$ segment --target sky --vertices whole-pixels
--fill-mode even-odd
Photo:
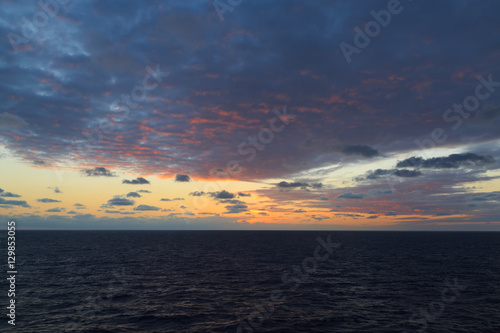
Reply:
[[[0,221],[15,220],[21,229],[117,229],[346,230],[444,230],[500,231],[500,26],[498,1],[413,1],[409,0],[363,1],[228,0],[206,1],[2,1],[0,12],[0,106]]]

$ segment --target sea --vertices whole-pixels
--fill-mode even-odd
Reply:
[[[472,232],[298,231],[28,231],[18,230],[16,234],[15,297],[7,297],[10,284],[7,263],[6,238],[1,239],[3,275],[0,292],[2,313],[1,332],[31,332],[42,333],[71,332],[187,332],[500,332],[500,233]],[[15,325],[9,324],[9,301],[15,299]]]

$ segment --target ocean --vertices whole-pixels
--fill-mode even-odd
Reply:
[[[460,232],[384,232],[312,231],[18,231],[16,237],[15,326],[9,324],[7,291],[9,287],[5,238],[1,240],[5,266],[0,299],[4,313],[0,332],[49,332],[227,332],[500,332],[500,233]]]

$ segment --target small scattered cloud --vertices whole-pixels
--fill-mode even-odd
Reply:
[[[148,190],[144,190],[142,189],[135,192],[142,193],[150,193],[152,192]]]
[[[125,179],[121,182],[124,184],[130,184],[134,185],[145,184],[150,184],[150,182],[144,178],[142,177],[138,177],[138,178],[131,180],[127,180]]]
[[[0,192],[0,197],[21,197],[21,195],[16,194],[9,192],[3,192],[3,190],[1,194]]]
[[[32,163],[36,165],[43,165],[46,163],[42,160],[33,160]]]
[[[139,198],[142,196],[139,193],[135,192],[130,192],[125,196],[128,197],[132,197]]]
[[[140,205],[134,208],[135,211],[157,211],[161,209],[161,208],[153,206],[147,205]]]
[[[76,203],[73,205],[77,208],[75,209],[86,209],[86,206],[82,204],[78,203]]]
[[[128,215],[132,215],[136,213],[134,212],[121,211],[115,210],[105,210],[105,213],[112,214]]]
[[[85,169],[81,170],[82,173],[88,177],[115,177],[116,175],[112,172],[103,167],[96,167],[92,169]]]
[[[320,183],[312,183],[312,184],[304,182],[298,182],[294,181],[290,182],[284,181],[279,182],[275,185],[280,188],[289,189],[297,188],[306,189],[310,187],[317,189],[322,188],[324,184]]]
[[[19,206],[27,208],[31,207],[26,201],[22,200],[5,200],[4,198],[0,197],[0,205],[4,207],[4,208],[7,206]]]
[[[131,206],[135,204],[136,203],[132,200],[127,199],[119,196],[115,196],[115,197],[109,200],[108,201],[106,205],[104,205],[105,207],[114,206]]]
[[[178,174],[177,174],[175,178],[175,181],[178,182],[188,182],[190,181],[190,177],[188,175]]]
[[[46,212],[50,212],[54,213],[55,212],[60,213],[58,212],[63,212],[66,210],[63,208],[54,208],[46,210]]]
[[[167,198],[163,198],[159,200],[162,201],[182,201],[186,199],[183,198],[172,198],[174,199]]]
[[[372,158],[378,156],[380,156],[380,152],[377,150],[369,146],[365,145],[346,145],[340,148],[340,152],[345,155],[357,155],[362,156],[368,158]]]
[[[282,188],[297,188],[299,187],[304,188],[309,187],[309,185],[308,183],[296,182],[291,182],[283,181],[279,183],[275,186]]]
[[[247,211],[248,206],[244,204],[236,204],[234,205],[228,205],[224,207],[228,210],[223,214],[234,214],[243,212]]]
[[[38,202],[43,203],[55,203],[60,202],[62,201],[48,198],[43,198],[41,199],[37,199]]]
[[[221,190],[223,191],[213,193],[211,194],[214,198],[219,199],[232,199],[236,196],[234,194],[229,192],[225,190]]]
[[[335,197],[338,199],[342,199],[349,200],[353,199],[358,200],[363,199],[368,195],[365,193],[358,193],[348,192]]]
[[[399,169],[377,169],[373,171],[372,170],[368,171],[364,177],[359,177],[355,178],[356,181],[373,180],[388,176],[393,176],[405,178],[412,178],[417,177],[423,174],[419,170]]]
[[[245,197],[249,197],[252,195],[249,193],[238,192],[238,196]]]
[[[492,164],[496,162],[493,157],[485,155],[480,155],[473,153],[464,153],[462,154],[452,154],[446,157],[438,157],[426,159],[419,157],[411,157],[397,163],[397,168],[404,167],[427,168],[440,169],[444,169],[466,167],[478,167]]]

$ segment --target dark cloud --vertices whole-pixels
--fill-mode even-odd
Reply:
[[[304,188],[311,186],[307,183],[297,182],[289,182],[283,181],[279,183],[275,186],[282,188],[295,188],[299,187]]]
[[[54,208],[46,210],[46,212],[63,212],[66,210],[63,208]]]
[[[103,167],[96,167],[93,169],[85,169],[80,171],[85,175],[89,177],[115,177],[116,175],[112,172]]]
[[[140,198],[141,196],[139,193],[135,192],[130,192],[125,196],[128,197],[133,197]]]
[[[348,193],[344,193],[336,197],[338,199],[344,199],[348,200],[355,199],[363,199],[368,195],[365,193],[358,193],[346,192]]]
[[[41,199],[37,199],[38,202],[45,203],[53,203],[60,202],[62,201],[48,198],[43,198]]]
[[[249,197],[252,195],[249,193],[238,192],[238,196],[245,197]]]
[[[140,193],[151,193],[151,191],[147,190],[142,190],[142,189],[135,192]]]
[[[244,204],[237,204],[233,205],[228,205],[224,207],[228,210],[224,213],[227,214],[234,214],[243,212],[247,211],[248,206]]]
[[[189,193],[190,196],[202,196],[206,194],[205,192],[201,191],[197,191]]]
[[[211,4],[201,6],[199,2],[163,4],[124,1],[123,5],[73,3],[65,12],[68,20],[52,20],[51,36],[42,43],[30,43],[31,51],[17,51],[2,70],[5,107],[0,116],[4,121],[3,144],[24,161],[60,161],[67,166],[98,165],[107,168],[134,169],[152,175],[172,175],[188,169],[191,177],[209,177],[211,169],[241,180],[282,179],[296,172],[340,162],[347,155],[375,158],[383,152],[396,153],[416,149],[414,140],[439,128],[445,129],[449,146],[491,141],[499,138],[497,111],[485,107],[461,122],[460,131],[450,131],[454,123],[443,121],[443,112],[452,106],[449,101],[460,103],[474,92],[478,74],[485,76],[495,68],[498,56],[494,31],[498,24],[490,15],[500,11],[500,4],[494,1],[481,2],[463,1],[458,7],[452,2],[413,2],[407,15],[424,18],[424,24],[415,25],[415,20],[392,20],[390,29],[383,29],[380,36],[348,64],[339,47],[340,42],[353,43],[353,27],[362,26],[374,8],[372,3],[332,1],[272,2],[260,1],[226,14],[225,24],[221,24]],[[228,156],[239,154],[234,142],[258,134],[274,115],[273,106],[280,108],[292,100],[287,119],[294,125],[274,134],[274,141],[263,149],[259,142],[243,146],[243,162],[258,152],[258,164],[234,166],[242,172],[231,174],[222,166]],[[146,66],[169,74],[146,98],[124,115],[125,102],[120,97],[129,94],[146,74]],[[4,22],[4,36],[11,31],[22,34],[14,18],[39,11],[36,2],[21,6],[10,0],[3,5],[13,20]],[[491,94],[487,104],[499,105],[499,94]],[[456,47],[441,47],[457,40],[465,52],[458,52]],[[408,44],[401,35],[414,36],[415,43]],[[15,52],[6,38],[4,52]],[[228,29],[227,22],[238,22],[238,29]],[[111,110],[110,104],[118,98],[119,106]],[[473,122],[483,114],[488,121]],[[305,140],[308,149],[297,150]],[[467,27],[466,34],[456,26]],[[422,53],[430,62],[423,63]],[[278,86],[281,93],[272,93]]]
[[[150,182],[144,178],[142,177],[136,177],[138,178],[131,180],[127,180],[125,179],[121,182],[124,184],[130,184],[134,185],[145,184],[150,184]]]
[[[190,177],[188,175],[178,174],[177,174],[175,178],[175,181],[178,182],[188,182],[190,181]]]
[[[161,209],[161,208],[153,206],[145,205],[140,205],[136,207],[135,206],[134,210],[139,211],[157,211]]]
[[[232,199],[236,196],[234,194],[229,192],[225,190],[222,191],[213,193],[211,193],[211,197],[212,196],[217,199]]]
[[[131,206],[135,204],[136,203],[132,200],[131,200],[117,196],[109,200],[108,201],[106,205],[105,205],[106,207],[111,206]]]
[[[159,200],[162,201],[182,201],[186,199],[183,198],[172,198],[174,199],[167,198],[163,198]]]
[[[1,206],[5,206],[9,205],[25,207],[27,208],[31,207],[26,201],[22,200],[6,200],[1,197],[0,198],[0,204]]]
[[[40,160],[35,160],[34,159],[33,164],[38,165],[44,165],[45,163],[44,161]]]
[[[478,167],[487,165],[495,163],[495,159],[493,157],[484,155],[480,155],[473,153],[465,153],[461,154],[452,154],[446,157],[438,157],[427,159],[420,157],[412,157],[404,160],[397,163],[397,167],[409,167],[424,168],[445,169],[465,167]]]
[[[471,200],[476,201],[485,201],[483,202],[492,201],[500,201],[500,192],[491,192],[493,193],[489,193],[477,195],[472,198],[471,199]]]
[[[105,210],[105,213],[112,214],[130,215],[134,215],[136,213],[134,212],[121,211],[113,210]]]
[[[354,178],[358,181],[362,181],[366,179],[373,180],[381,178],[387,176],[393,176],[405,178],[411,178],[419,176],[423,174],[417,170],[401,169],[377,169],[373,171],[371,170],[367,172],[366,176]]]
[[[220,200],[220,203],[237,204],[244,204],[246,203],[240,200],[234,199],[226,199],[224,200]]]
[[[3,190],[0,194],[0,197],[21,197],[21,195],[16,194],[9,192],[3,192]]]
[[[340,150],[343,154],[348,155],[358,155],[369,158],[372,158],[380,155],[379,151],[369,146],[365,145],[344,145]]]

